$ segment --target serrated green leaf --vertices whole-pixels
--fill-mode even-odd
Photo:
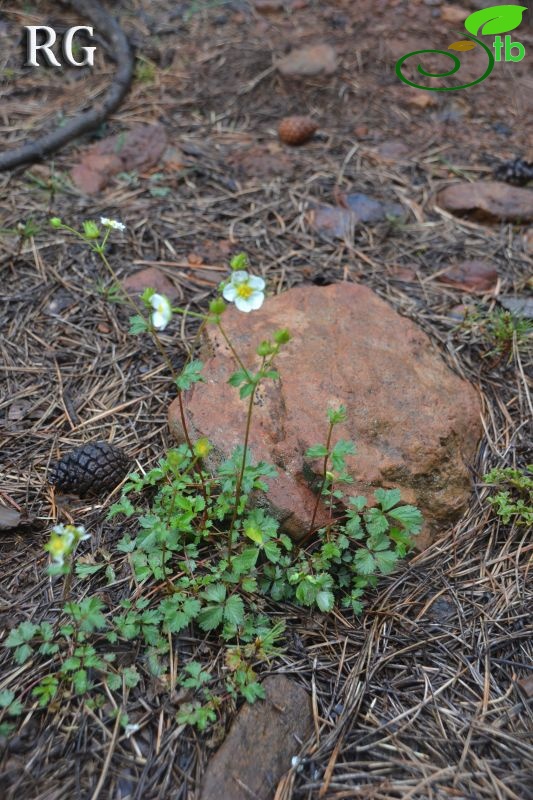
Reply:
[[[238,577],[244,573],[249,573],[255,566],[259,553],[259,549],[251,547],[253,548],[247,548],[240,554],[233,558],[232,565],[233,570]]]
[[[73,685],[74,689],[77,694],[83,694],[87,691],[89,687],[89,683],[87,671],[82,669],[75,672],[73,676]]]
[[[238,595],[232,595],[225,604],[223,616],[226,621],[236,626],[241,625],[244,620],[244,606],[242,598]]]
[[[204,364],[199,360],[193,360],[186,364],[181,373],[176,380],[177,387],[182,391],[188,390],[193,384],[204,380],[201,374]]]
[[[401,491],[398,489],[388,489],[378,488],[374,493],[374,497],[380,505],[382,510],[386,512],[398,503],[401,499]]]
[[[122,679],[120,674],[116,673],[107,673],[106,680],[107,684],[112,691],[119,691],[122,687]]]
[[[309,448],[306,452],[305,456],[312,459],[319,458],[323,458],[328,456],[329,452],[325,445],[321,444],[317,444]]]
[[[95,565],[82,563],[78,562],[75,567],[75,572],[78,577],[83,578],[90,576],[96,573],[101,570],[105,566],[103,564]]]
[[[148,329],[148,324],[142,316],[138,315],[133,315],[128,322],[130,322],[129,333],[133,335],[138,335],[147,331]]]
[[[389,516],[398,521],[401,522],[406,530],[413,535],[416,535],[420,530],[423,524],[423,517],[419,509],[411,505],[406,505],[395,508],[388,512]]]
[[[316,603],[320,610],[324,612],[329,612],[333,609],[335,600],[332,591],[323,591],[318,592],[316,596]]]
[[[240,399],[244,399],[250,396],[254,392],[255,388],[255,383],[248,383],[240,387],[239,393]]]
[[[367,504],[367,498],[361,495],[354,497],[348,497],[348,503],[356,508],[357,511],[362,511]]]
[[[208,601],[214,603],[223,603],[226,597],[226,587],[221,584],[212,584],[207,586],[205,590],[202,594],[202,597]]]
[[[266,556],[270,562],[274,563],[278,563],[280,559],[281,555],[281,551],[276,543],[271,541],[264,542],[263,548]]]
[[[209,631],[218,627],[222,621],[223,615],[223,606],[208,606],[201,611],[197,618],[200,628],[205,631]]]
[[[378,535],[387,531],[389,527],[389,523],[386,517],[379,508],[371,508],[365,513],[364,517],[368,532],[372,535]]]
[[[372,553],[365,549],[357,551],[354,558],[354,563],[356,566],[358,571],[363,575],[369,575],[375,572],[376,568],[376,562]]]
[[[328,420],[331,425],[339,424],[345,422],[347,417],[346,407],[344,405],[340,405],[338,409],[333,409],[331,408],[327,410],[327,414]]]
[[[344,469],[346,456],[354,455],[356,451],[355,446],[350,440],[342,440],[337,441],[331,453],[331,459],[334,469],[341,472]]]
[[[140,679],[140,675],[135,666],[126,667],[123,671],[125,685],[129,688],[134,688],[138,683]]]
[[[238,388],[242,383],[249,381],[249,376],[247,372],[243,370],[238,370],[229,377],[228,382],[231,386]]]
[[[374,554],[377,567],[382,574],[388,574],[393,571],[398,560],[398,556],[397,553],[391,550],[383,550]]]

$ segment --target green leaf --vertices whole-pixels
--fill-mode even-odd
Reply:
[[[354,455],[356,451],[355,446],[350,440],[342,440],[337,441],[331,453],[331,459],[334,469],[341,472],[345,466],[345,458],[349,455]]]
[[[263,548],[266,556],[270,562],[275,563],[279,562],[281,555],[280,549],[276,543],[271,541],[264,542]]]
[[[138,315],[134,315],[130,317],[130,324],[129,333],[133,335],[138,335],[147,331],[148,329],[148,324],[142,316]]]
[[[258,587],[257,581],[258,580],[254,577],[247,576],[242,579],[241,584],[242,591],[251,593],[256,592]]]
[[[258,699],[265,699],[266,695],[265,691],[262,685],[255,681],[242,686],[240,690],[241,693],[248,703],[252,704]]]
[[[423,522],[423,517],[419,509],[411,505],[403,505],[388,512],[389,516],[402,523],[405,529],[412,534],[415,535],[420,532]]]
[[[249,375],[246,371],[241,369],[232,374],[227,382],[232,386],[238,388],[241,384],[249,381]]]
[[[5,690],[0,691],[0,708],[6,708],[12,703],[15,698],[15,695],[13,691],[7,689],[3,689]]]
[[[218,627],[222,621],[224,606],[208,606],[202,610],[198,616],[198,623],[201,629],[205,631],[209,631]]]
[[[39,706],[44,707],[48,705],[56,694],[59,684],[58,678],[54,675],[49,675],[44,677],[41,681],[32,691],[32,696],[38,698]]]
[[[74,673],[73,678],[73,685],[74,689],[77,694],[83,694],[87,691],[89,687],[89,683],[87,671],[85,669],[81,669]]]
[[[242,624],[244,620],[244,606],[242,598],[238,595],[232,595],[225,604],[223,616],[226,621],[237,626]]]
[[[135,666],[131,666],[123,669],[124,680],[127,687],[130,689],[136,687],[140,679],[140,675]]]
[[[477,35],[480,31],[482,35],[490,36],[503,33],[507,33],[515,29],[521,24],[523,12],[527,10],[527,7],[507,4],[479,10],[469,15],[465,21],[465,28],[470,34]]]
[[[397,504],[401,499],[401,491],[398,489],[386,490],[388,489],[379,488],[374,492],[374,496],[383,511],[387,511]]]
[[[316,597],[316,603],[320,610],[324,612],[329,612],[333,609],[334,605],[334,594],[330,591],[319,591]]]
[[[345,525],[344,529],[346,534],[351,538],[357,540],[363,538],[364,533],[359,515],[355,514],[349,518]]]
[[[32,648],[28,644],[24,644],[17,648],[14,653],[14,659],[17,664],[22,664],[28,660],[32,656],[33,652]]]
[[[328,456],[329,452],[325,445],[318,444],[309,448],[306,453],[305,456],[312,459],[318,458],[322,458]]]
[[[222,584],[210,584],[205,590],[202,594],[202,597],[210,602],[215,603],[223,603],[226,597],[226,587]]]
[[[251,547],[253,548],[247,548],[239,555],[233,558],[232,565],[233,570],[236,575],[239,576],[245,573],[249,573],[255,566],[259,553],[259,549]]]
[[[347,415],[346,408],[344,405],[340,405],[338,409],[328,409],[327,414],[328,420],[331,425],[339,424],[345,422]]]
[[[255,383],[248,383],[240,387],[239,393],[240,399],[244,399],[250,396],[254,392],[255,388]]]
[[[85,578],[96,573],[104,567],[104,564],[96,565],[88,564],[76,562],[75,572],[77,576],[81,578]]]
[[[376,564],[380,572],[384,574],[388,574],[393,571],[398,560],[398,554],[391,550],[382,550],[382,551],[375,553],[375,558]]]
[[[354,558],[354,564],[361,575],[369,575],[374,573],[376,569],[376,562],[372,553],[366,549],[362,549],[357,551]]]
[[[186,364],[181,373],[176,380],[177,387],[182,391],[188,390],[193,384],[204,380],[200,373],[204,365],[200,360],[193,360]]]
[[[257,544],[261,545],[263,542],[263,535],[260,529],[254,524],[246,524],[244,530],[245,536]]]
[[[356,508],[357,511],[362,511],[365,507],[367,503],[367,498],[364,496],[358,496],[354,497],[348,497],[348,503]]]
[[[106,678],[107,684],[112,691],[119,691],[122,687],[122,676],[118,673],[107,673]]]
[[[365,513],[364,517],[368,531],[372,535],[378,535],[387,531],[389,527],[389,523],[386,517],[379,508],[371,508]]]

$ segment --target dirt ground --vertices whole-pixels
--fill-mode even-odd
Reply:
[[[115,602],[128,591],[128,566],[112,546],[125,531],[104,519],[113,497],[94,502],[55,498],[46,478],[49,463],[71,447],[100,438],[120,444],[144,470],[155,464],[171,443],[165,420],[174,387],[148,338],[128,335],[128,310],[109,301],[110,281],[94,256],[47,224],[54,215],[73,225],[105,215],[125,222],[128,232],[111,246],[110,259],[120,277],[156,263],[174,285],[181,304],[203,311],[232,254],[244,250],[275,293],[305,282],[362,281],[428,332],[451,367],[478,387],[483,399],[485,432],[472,473],[474,488],[469,512],[433,546],[381,581],[362,617],[310,614],[299,608],[268,602],[269,612],[287,621],[286,651],[261,674],[286,673],[306,687],[313,699],[316,734],[302,746],[300,768],[289,771],[278,786],[277,798],[317,798],[523,800],[533,797],[532,703],[519,684],[531,673],[533,588],[528,573],[532,547],[529,532],[501,524],[491,508],[481,476],[494,466],[524,465],[531,456],[531,409],[526,361],[516,355],[494,364],[479,338],[459,325],[451,309],[474,302],[472,295],[438,282],[436,275],[457,259],[480,258],[498,269],[498,296],[525,295],[532,272],[531,227],[458,219],[435,205],[436,191],[454,182],[487,178],[502,161],[533,152],[531,55],[518,64],[499,63],[487,81],[461,92],[418,93],[399,82],[393,65],[404,52],[449,43],[460,24],[443,23],[440,2],[295,0],[261,14],[249,2],[185,2],[124,0],[111,7],[137,49],[137,76],[121,109],[95,134],[82,137],[39,164],[0,173],[0,475],[1,504],[23,509],[32,522],[18,531],[1,533],[0,628],[5,632],[23,620],[39,620],[57,609],[62,597],[44,573],[47,558],[42,548],[53,522],[74,520],[92,531],[88,552],[109,555],[118,579],[109,589],[95,575],[91,587]],[[170,692],[147,675],[130,697],[130,717],[142,727],[136,737],[115,739],[110,708],[88,712],[75,697],[47,715],[31,707],[17,736],[0,743],[0,778],[5,798],[143,798],[197,798],[206,765],[238,710],[228,702],[208,736],[177,728]],[[31,70],[22,68],[19,42],[22,25],[84,23],[54,3],[0,3],[0,118],[2,146],[13,147],[70,116],[102,92],[114,71],[113,61],[99,52],[95,69]],[[161,123],[174,154],[151,169],[118,174],[92,198],[73,187],[69,174],[88,144],[141,123]],[[332,204],[347,190],[402,204],[408,219],[358,228],[353,237],[325,238],[310,224],[309,211],[319,203]],[[335,46],[339,61],[335,74],[298,79],[282,77],[272,64],[293,47],[319,42]],[[277,142],[278,120],[293,112],[311,114],[320,124],[319,133],[306,146],[291,149]],[[41,678],[39,663],[16,667],[4,649],[0,652],[1,688],[29,687]],[[215,673],[222,671],[217,640],[191,631],[183,645]],[[189,320],[164,332],[176,368],[183,363],[197,327]],[[21,242],[15,226],[33,220],[35,234]],[[533,27],[524,24],[519,39],[533,53]],[[494,293],[474,299],[484,311],[496,307]]]

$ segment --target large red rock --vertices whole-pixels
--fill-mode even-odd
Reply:
[[[303,456],[309,446],[326,441],[326,409],[344,404],[347,409],[347,422],[336,429],[335,437],[355,440],[358,455],[348,458],[349,469],[355,481],[349,492],[370,495],[377,486],[401,488],[403,500],[419,504],[427,520],[421,541],[424,545],[456,519],[466,505],[471,489],[469,471],[481,432],[479,399],[473,387],[450,370],[426,334],[365,286],[341,282],[324,288],[314,287],[295,288],[267,300],[260,311],[245,315],[233,307],[224,314],[224,326],[246,366],[256,364],[255,347],[275,330],[287,326],[294,337],[277,358],[280,381],[263,383],[257,397],[250,438],[251,453],[256,461],[262,459],[274,464],[279,473],[262,502],[269,503],[287,531],[297,538],[306,532],[316,499],[312,488],[321,469],[320,461],[310,461]],[[206,435],[215,447],[212,466],[243,442],[247,404],[227,382],[236,367],[228,347],[215,327],[208,329],[204,371],[206,382],[197,384],[186,394],[186,414],[192,438]],[[169,425],[180,440],[182,436],[177,400],[169,407]]]

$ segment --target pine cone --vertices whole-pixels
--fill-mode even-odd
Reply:
[[[518,157],[513,160],[505,162],[497,167],[494,173],[495,178],[516,186],[525,186],[529,182],[533,180],[533,163],[525,160],[520,157]]]
[[[278,129],[279,138],[285,143],[294,146],[302,145],[311,139],[319,126],[309,117],[303,116],[292,116],[284,119],[280,122]]]
[[[104,441],[98,441],[80,446],[69,452],[50,468],[48,479],[50,483],[54,485],[61,491],[67,493],[74,493],[83,498],[89,495],[94,495],[114,489],[127,473],[131,461],[121,449]]]

